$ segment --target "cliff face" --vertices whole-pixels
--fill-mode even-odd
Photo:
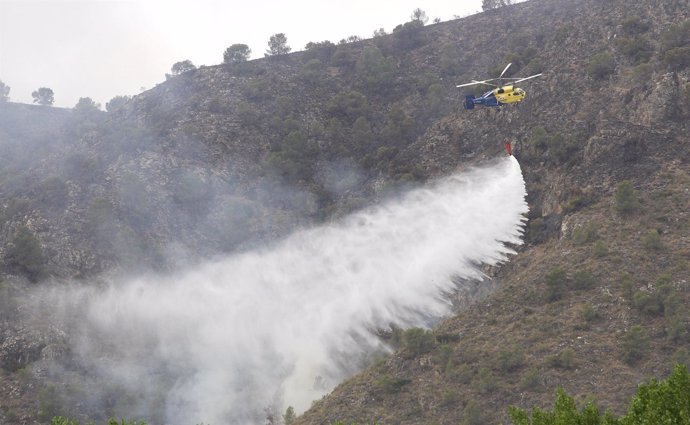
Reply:
[[[409,22],[389,35],[346,45],[318,44],[304,52],[242,64],[210,66],[179,75],[140,95],[115,112],[92,114],[0,103],[0,256],[10,289],[21,293],[24,279],[40,281],[50,277],[89,277],[104,272],[164,269],[279,238],[299,226],[326,220],[376,201],[393,191],[502,154],[503,140],[511,141],[525,173],[531,209],[524,250],[497,274],[500,289],[439,328],[434,351],[413,356],[395,355],[343,385],[304,416],[303,423],[322,423],[338,419],[400,423],[455,423],[465,416],[470,399],[496,412],[487,419],[501,418],[507,403],[547,403],[554,387],[561,384],[580,395],[595,393],[616,410],[641,379],[662,374],[669,359],[687,342],[687,316],[648,315],[625,296],[628,290],[654,293],[658,279],[669,279],[678,298],[687,301],[689,163],[690,73],[687,46],[689,5],[687,1],[647,0],[642,2],[533,0],[458,20],[423,27]],[[514,76],[542,72],[544,76],[524,83],[526,101],[502,110],[463,111],[458,83],[498,73],[509,61]],[[3,362],[9,372],[25,368],[63,337],[57,329],[32,339],[20,320],[5,322]],[[650,354],[635,366],[622,361],[618,341],[634,325],[643,326],[651,340]],[[576,281],[575,271],[587,270],[597,283],[554,301],[547,298],[549,275],[557,268],[564,269],[568,288]],[[615,213],[615,191],[623,180],[631,181],[643,204],[630,218]],[[504,371],[495,348],[509,344],[522,360]],[[579,314],[587,304],[600,315],[588,329],[579,328]],[[593,255],[594,239],[580,243],[576,235],[595,226],[601,256]],[[649,250],[644,237],[657,230],[665,251]],[[557,365],[564,350],[578,359],[564,368]],[[411,382],[399,388],[386,386],[387,378]],[[620,283],[623,272],[633,276],[632,284]],[[682,336],[669,337],[672,324]],[[4,308],[15,311],[10,299]]]

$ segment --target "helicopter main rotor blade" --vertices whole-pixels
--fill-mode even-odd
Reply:
[[[509,63],[502,72],[499,77],[499,79],[502,78],[505,73],[512,64],[513,63]]]
[[[456,85],[456,87],[464,87],[474,85],[483,84],[491,86],[497,87],[496,85],[488,83],[488,81],[492,81],[497,79],[490,79],[488,80],[479,81],[473,80],[472,82],[459,85]]]
[[[519,79],[513,82],[513,84],[516,84],[520,82],[534,78],[535,78],[542,75],[542,73],[540,73],[531,76]]]

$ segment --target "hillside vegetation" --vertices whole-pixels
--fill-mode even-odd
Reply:
[[[0,287],[0,385],[6,395],[0,402],[0,416],[5,423],[46,423],[53,414],[109,417],[127,397],[114,394],[107,411],[93,412],[68,402],[79,389],[67,388],[41,371],[40,362],[52,356],[67,358],[64,333],[53,326],[40,326],[20,305],[23,296],[39,282],[150,270],[170,270],[217,254],[250,248],[284,236],[299,226],[329,220],[380,200],[398,190],[502,154],[502,141],[510,140],[525,175],[530,207],[524,246],[509,264],[488,272],[496,290],[484,298],[471,297],[463,309],[430,332],[418,329],[396,332],[388,341],[399,350],[346,381],[295,421],[296,425],[346,422],[398,424],[476,424],[508,422],[508,405],[551,407],[557,387],[562,387],[580,403],[592,396],[603,407],[621,415],[638,384],[651,377],[666,377],[676,363],[690,364],[690,149],[690,8],[686,0],[533,0],[457,20],[425,26],[416,20],[399,26],[392,34],[337,45],[326,41],[311,43],[306,51],[248,62],[202,67],[178,74],[113,111],[94,114],[0,102],[0,253],[2,280]],[[514,76],[542,72],[543,77],[524,83],[526,101],[502,110],[463,111],[457,83],[498,75],[509,61]]]

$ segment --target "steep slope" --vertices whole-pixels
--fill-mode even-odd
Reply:
[[[69,358],[62,329],[35,327],[35,319],[15,304],[29,284],[21,278],[86,277],[113,270],[170,269],[220,253],[252,247],[283,236],[302,225],[327,220],[380,200],[396,190],[502,154],[502,141],[512,141],[525,174],[530,210],[526,246],[511,263],[491,274],[496,291],[438,327],[431,345],[420,352],[402,343],[400,351],[342,385],[299,419],[303,423],[328,423],[335,420],[382,421],[389,423],[442,423],[504,421],[508,403],[549,405],[554,388],[561,384],[581,398],[593,393],[606,405],[618,411],[641,379],[664,374],[672,357],[681,360],[688,345],[688,313],[676,307],[688,302],[688,165],[690,161],[687,40],[688,1],[647,0],[642,2],[533,0],[459,20],[423,27],[409,22],[390,35],[350,44],[317,43],[305,52],[242,64],[205,67],[173,78],[138,96],[115,113],[84,116],[56,112],[61,117],[43,122],[52,132],[25,125],[41,118],[19,105],[3,105],[0,133],[3,148],[23,160],[2,166],[2,227],[0,253],[4,262],[2,362],[9,395],[3,406],[24,423],[58,412],[109,415],[126,395],[116,394],[104,413],[55,405],[38,362],[52,356]],[[510,61],[516,73],[544,72],[543,78],[526,83],[527,101],[499,112],[489,110],[461,111],[456,83],[498,72]],[[625,179],[631,181],[642,202],[621,215],[617,210],[616,190]],[[638,335],[642,357],[626,358],[626,335]],[[18,150],[28,138],[40,146],[53,135],[60,135],[43,151]],[[17,257],[17,246],[34,247],[32,257]]]

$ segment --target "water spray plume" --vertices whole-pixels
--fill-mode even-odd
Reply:
[[[462,279],[482,279],[479,265],[501,263],[513,251],[504,244],[520,244],[526,206],[525,187],[518,162],[511,156],[490,165],[448,177],[407,193],[395,200],[358,212],[339,221],[299,232],[272,246],[210,262],[174,276],[148,276],[126,282],[114,282],[105,290],[91,290],[86,296],[69,298],[87,304],[86,317],[78,318],[78,329],[72,330],[74,351],[84,366],[103,379],[138,388],[142,413],[163,399],[166,423],[250,424],[262,422],[265,407],[272,403],[280,410],[292,404],[299,412],[361,366],[361,358],[386,348],[372,330],[388,328],[392,324],[403,327],[425,326],[451,313],[447,297]]]

